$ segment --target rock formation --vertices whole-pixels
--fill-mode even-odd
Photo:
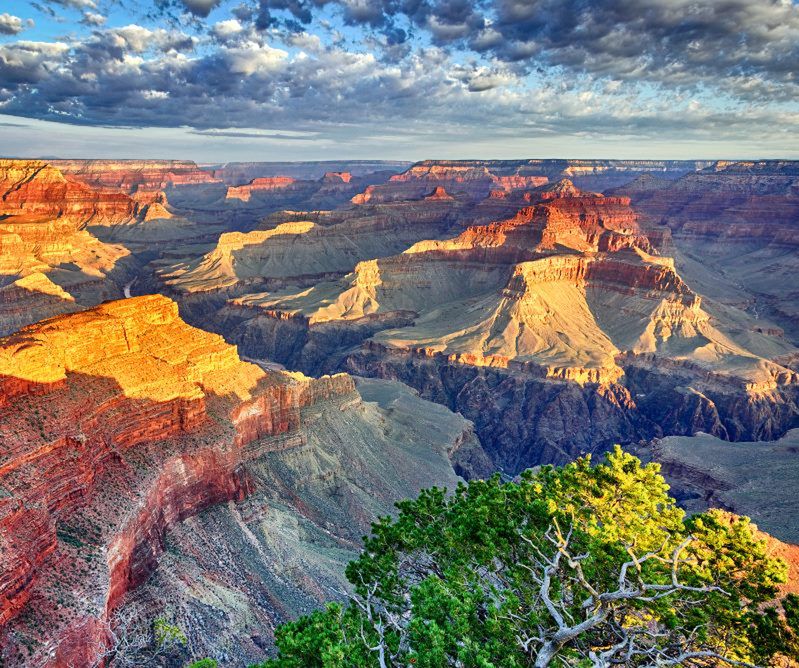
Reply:
[[[353,435],[383,443],[395,426],[382,410],[365,407],[350,377],[342,374],[313,380],[296,373],[274,372],[244,361],[219,336],[189,327],[180,320],[175,303],[156,295],[106,303],[94,309],[41,322],[0,341],[0,491],[0,641],[5,665],[90,666],[110,641],[115,612],[155,570],[170,528],[214,504],[243,501],[254,494],[282,495],[282,503],[308,522],[319,522],[347,554],[376,512],[385,512],[393,500],[412,493],[423,484],[455,482],[448,460],[472,437],[469,423],[452,416],[438,438],[427,436],[427,447],[394,445],[394,455],[407,460],[410,470],[374,492],[368,504],[355,497],[357,477],[345,461],[338,461],[341,491],[356,516],[343,521],[302,496],[299,488],[261,487],[273,453],[287,453],[280,475],[303,475],[296,457],[310,446],[321,458],[332,447],[324,420]],[[329,598],[306,581],[295,585],[306,599]],[[429,459],[427,470],[412,461],[417,456]],[[258,532],[258,516],[252,516],[253,531]],[[364,482],[376,473],[366,471]]]
[[[790,432],[799,418],[799,296],[794,289],[799,188],[797,163],[563,160],[294,163],[237,163],[202,167],[183,161],[24,161],[0,160],[0,489],[0,657],[5,665],[92,666],[127,611],[144,626],[160,613],[183,624],[196,650],[241,667],[264,656],[275,624],[328,600],[371,520],[423,486],[456,484],[456,476],[477,477],[569,460],[582,453],[661,439],[643,450],[660,461],[689,509],[711,503],[753,515],[763,528],[793,542],[779,518],[790,515],[789,495],[777,496],[776,512],[741,472],[758,446],[765,466],[790,472]],[[106,299],[161,292],[100,305]]]
[[[52,315],[76,310],[77,305],[90,305],[121,295],[121,289],[108,277],[115,273],[123,281],[130,268],[130,252],[120,245],[102,242],[86,228],[90,225],[105,226],[150,219],[154,215],[168,216],[165,201],[156,195],[135,199],[125,194],[94,190],[80,182],[72,181],[50,165],[40,161],[0,160],[0,335],[9,333],[24,325]]]
[[[778,539],[795,544],[799,543],[799,528],[795,520],[799,507],[793,488],[793,482],[799,474],[799,430],[793,429],[777,440],[769,441],[731,443],[706,434],[690,436],[669,436],[638,447],[635,452],[643,458],[660,462],[663,473],[672,488],[672,494],[690,511],[700,511],[710,507],[717,507],[754,518],[762,529]]]
[[[756,341],[724,330],[723,323],[704,310],[702,299],[680,276],[672,259],[661,254],[671,244],[669,234],[639,215],[628,197],[583,192],[566,178],[502,197],[492,195],[471,206],[475,192],[462,185],[483,182],[486,168],[421,165],[371,191],[391,190],[392,196],[366,199],[340,224],[329,215],[302,229],[303,241],[283,225],[252,237],[240,250],[218,248],[198,264],[163,276],[194,322],[208,322],[247,351],[314,374],[345,369],[361,374],[399,379],[475,421],[483,446],[496,466],[513,473],[536,463],[565,461],[583,452],[667,433],[691,433],[702,430],[730,439],[776,437],[790,425],[796,414],[797,377],[788,367],[764,354],[768,333]],[[422,202],[421,212],[445,205],[450,225],[438,228],[440,239],[402,239],[406,250],[393,256],[379,239],[366,211],[416,212],[414,202]],[[351,231],[356,221],[369,224],[367,241],[358,241]],[[509,217],[484,224],[482,216],[494,211],[514,212]],[[331,251],[345,240],[356,252]],[[396,229],[381,229],[380,233],[397,242]],[[413,197],[395,186],[413,183]],[[444,230],[461,227],[463,231],[447,239]],[[318,237],[325,238],[326,252],[318,251]],[[776,342],[786,355],[794,348]],[[200,299],[198,289],[214,294]]]
[[[298,185],[296,179],[289,177],[284,177],[263,177],[254,179],[245,185],[239,186],[228,186],[226,194],[226,199],[237,199],[243,201],[249,201],[254,192],[270,192],[278,190],[297,189]]]
[[[796,223],[799,218],[799,178],[795,164],[776,161],[763,161],[755,163],[716,163],[708,168],[654,188],[648,183],[637,180],[616,190],[632,197],[635,207],[651,220],[668,228],[673,239],[677,256],[689,280],[726,307],[742,307],[759,320],[761,329],[784,329],[795,342],[799,341],[799,310],[796,305],[798,293],[790,287],[797,268],[797,246]]]
[[[377,173],[384,173],[386,178],[394,173],[400,172],[409,167],[411,163],[400,161],[378,161],[354,160],[352,161],[291,162],[230,162],[223,165],[213,166],[209,170],[213,176],[231,185],[243,185],[257,178],[284,176],[302,180],[316,180],[323,178],[325,174],[348,173],[355,177],[361,177]]]
[[[193,161],[165,160],[154,160],[150,161],[134,160],[53,160],[48,163],[65,175],[95,188],[107,189],[128,193],[162,191],[175,186],[203,184],[211,183],[217,180],[207,171],[200,169]]]
[[[136,204],[130,197],[124,194],[96,190],[78,181],[68,179],[61,171],[45,162],[20,160],[0,160],[0,199],[3,216],[24,217],[29,219],[44,218],[58,218],[76,226],[91,222],[105,224],[127,221],[136,214]]]

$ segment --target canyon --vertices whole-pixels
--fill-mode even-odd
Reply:
[[[432,485],[453,489],[460,481],[499,473],[511,478],[533,465],[561,464],[620,444],[661,465],[680,502],[691,511],[713,506],[750,516],[796,564],[796,536],[792,485],[799,410],[799,314],[792,276],[798,266],[799,166],[792,162],[609,160],[429,160],[416,163],[356,161],[198,165],[189,161],[0,160],[0,657],[6,666],[93,666],[112,648],[121,618],[143,625],[164,614],[185,630],[191,656],[213,656],[226,666],[244,666],[270,653],[274,626],[342,595],[343,570],[374,519],[392,512],[393,503]]]
[[[406,427],[411,414],[431,412],[405,389],[370,384],[362,394],[346,374],[310,379],[298,373],[267,370],[239,358],[234,348],[215,335],[190,327],[180,320],[175,302],[157,295],[109,302],[90,310],[46,320],[0,340],[0,431],[4,448],[0,469],[0,614],[3,660],[10,665],[90,665],[108,648],[115,611],[129,600],[152,573],[168,544],[170,528],[220,504],[238,528],[241,540],[249,541],[261,571],[279,569],[255,585],[238,569],[225,585],[258,590],[250,605],[262,600],[282,600],[249,620],[251,631],[261,637],[289,614],[330,598],[324,584],[341,586],[343,567],[372,518],[389,510],[394,500],[414,494],[420,487],[457,481],[448,457],[474,440],[470,423],[441,408],[433,408],[429,423]],[[236,660],[257,659],[263,650],[256,641],[237,637]],[[208,602],[187,595],[183,605],[199,607],[208,615]],[[301,558],[306,567],[302,572],[284,571]],[[280,560],[266,552],[282,540]],[[317,563],[308,564],[315,549],[322,551]],[[228,551],[235,531],[224,533]],[[382,469],[403,464],[389,477]],[[212,612],[234,614],[221,604]],[[259,547],[256,531],[269,547]]]
[[[776,438],[796,422],[797,375],[791,366],[797,349],[778,326],[765,325],[738,303],[707,301],[682,278],[672,253],[678,242],[669,227],[656,223],[648,210],[639,212],[630,196],[583,192],[570,179],[494,176],[483,166],[424,165],[416,166],[357,197],[350,208],[323,214],[298,212],[270,217],[252,232],[222,235],[213,250],[196,259],[158,268],[148,288],[174,297],[190,322],[213,329],[239,345],[246,355],[268,358],[311,375],[340,371],[399,380],[475,422],[484,451],[493,467],[512,475],[532,465],[565,462],[585,452],[601,451],[620,439],[629,442],[702,431],[733,440]],[[498,178],[506,179],[509,189],[496,189]]]

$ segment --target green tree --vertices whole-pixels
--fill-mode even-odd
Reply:
[[[219,663],[215,660],[210,658],[204,658],[188,665],[186,668],[217,668]]]
[[[795,654],[797,637],[790,624],[799,616],[799,600],[785,599],[784,614],[769,604],[786,578],[786,564],[767,555],[765,543],[754,535],[748,519],[713,511],[687,518],[672,498],[656,464],[642,466],[639,460],[617,448],[595,467],[588,456],[561,468],[548,467],[523,474],[519,482],[501,482],[498,478],[461,485],[452,495],[435,488],[422,491],[417,499],[398,503],[399,517],[379,519],[360,557],[348,566],[347,576],[353,587],[347,606],[335,604],[277,629],[278,658],[262,663],[259,668],[446,667],[510,668],[558,665],[591,666],[747,665],[767,660],[776,653]]]

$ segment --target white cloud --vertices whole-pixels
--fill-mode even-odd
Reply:
[[[24,20],[16,16],[6,13],[2,13],[0,16],[0,35],[15,35],[28,28],[33,27],[34,23],[32,19]]]
[[[83,18],[80,22],[86,25],[98,27],[104,25],[107,20],[105,16],[99,13],[87,11],[88,12],[84,12]]]
[[[225,40],[240,34],[244,29],[242,23],[237,19],[234,18],[216,22],[212,28],[212,32],[217,38]]]
[[[224,46],[221,50],[221,54],[226,62],[231,73],[248,76],[258,73],[266,73],[274,70],[289,56],[286,51],[253,42],[246,42],[240,46],[229,48]]]

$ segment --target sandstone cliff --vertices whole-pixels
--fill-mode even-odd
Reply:
[[[130,194],[150,191],[161,191],[174,186],[205,184],[211,183],[216,180],[209,172],[201,169],[193,161],[167,160],[54,160],[49,163],[64,174],[92,187],[107,189]]]
[[[124,281],[132,265],[129,251],[121,245],[103,242],[86,228],[90,225],[113,225],[148,219],[154,215],[167,216],[166,203],[156,195],[137,200],[125,194],[96,190],[69,179],[51,165],[40,161],[0,160],[0,335],[9,333],[21,326],[50,316],[75,310],[75,305],[93,305],[105,299],[121,296],[119,284],[109,278],[113,275]]]
[[[172,526],[217,503],[245,500],[259,488],[258,476],[268,470],[268,453],[303,450],[315,428],[306,410],[326,415],[331,402],[350,430],[365,430],[377,437],[350,376],[340,375],[313,380],[296,373],[269,372],[239,359],[234,348],[217,336],[188,326],[179,319],[176,304],[158,295],[107,303],[94,309],[45,321],[0,340],[0,542],[0,645],[5,665],[90,666],[111,640],[116,610],[153,572],[164,549],[165,534]],[[420,485],[455,481],[446,452],[470,429],[463,420],[458,433],[457,419],[444,439],[432,441],[423,455],[437,461],[428,473],[415,472],[399,478],[360,510],[362,530],[377,512],[384,512],[393,500],[413,492]],[[301,514],[308,514],[295,489],[282,500]],[[343,545],[352,550],[359,535],[348,534]],[[343,479],[350,480],[347,461],[340,461]],[[310,519],[333,529],[331,522],[313,514]],[[325,431],[312,437],[330,448]],[[311,596],[312,582],[296,585]]]

